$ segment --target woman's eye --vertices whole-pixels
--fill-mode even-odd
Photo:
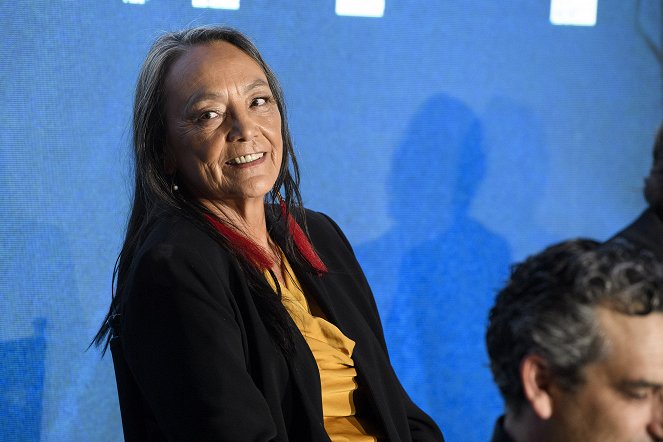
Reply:
[[[253,106],[261,106],[265,105],[268,101],[268,97],[257,97],[259,98],[255,98],[252,103]]]
[[[211,111],[208,111],[204,112],[200,115],[199,120],[210,120],[215,118],[218,117],[219,114],[217,112]]]

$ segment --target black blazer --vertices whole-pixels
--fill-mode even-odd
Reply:
[[[258,313],[245,277],[236,259],[206,233],[185,218],[169,215],[157,221],[137,253],[128,276],[126,296],[119,322],[118,337],[111,342],[126,440],[329,441],[323,425],[319,372],[310,349],[300,333],[295,336],[295,355],[287,360],[273,342]],[[313,295],[329,320],[356,343],[353,356],[363,401],[356,405],[389,441],[440,441],[444,438],[435,423],[411,401],[398,380],[390,363],[374,298],[349,243],[337,225],[324,214],[307,211],[307,220],[312,243],[330,271],[321,277],[297,267],[293,258],[289,260],[308,297]],[[275,240],[282,243],[283,239],[274,228]]]
[[[632,223],[613,237],[607,242],[626,240],[641,249],[645,249],[651,251],[659,261],[663,262],[663,222],[661,218],[652,208],[648,208]]]

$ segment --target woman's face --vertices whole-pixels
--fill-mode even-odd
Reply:
[[[283,146],[281,131],[281,116],[264,72],[256,62],[237,47],[225,42],[214,42],[209,44],[194,46],[171,66],[166,78],[167,158],[166,168],[170,172],[177,172],[179,180],[198,198],[204,203],[235,205],[254,200],[262,202],[264,196],[274,185],[281,166]]]

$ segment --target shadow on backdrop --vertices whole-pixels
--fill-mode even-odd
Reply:
[[[406,389],[417,403],[434,417],[449,440],[488,440],[493,421],[502,406],[488,370],[483,338],[488,310],[491,305],[495,290],[507,276],[510,254],[507,242],[469,215],[469,208],[486,169],[481,124],[474,112],[456,98],[440,93],[429,98],[414,115],[404,139],[394,153],[388,186],[393,199],[389,204],[393,227],[386,235],[360,248],[358,253],[377,297],[385,325],[385,332],[395,368]]]
[[[481,119],[484,136],[484,150],[487,166],[486,174],[472,203],[471,212],[475,218],[489,221],[492,230],[498,233],[509,243],[512,261],[520,261],[532,254],[562,239],[545,228],[545,214],[540,217],[538,212],[546,207],[540,207],[550,167],[550,161],[544,138],[544,132],[540,121],[530,108],[507,97],[494,97],[482,113]]]
[[[42,422],[44,414],[44,393],[47,374],[46,362],[48,347],[47,330],[48,312],[43,310],[42,295],[47,294],[43,287],[55,276],[54,272],[43,271],[43,256],[49,235],[41,224],[27,219],[31,210],[21,199],[23,193],[13,183],[21,181],[10,179],[12,163],[20,158],[0,149],[0,187],[4,189],[5,199],[0,209],[0,308],[1,316],[0,327],[0,441],[39,441],[42,436]]]
[[[42,410],[42,400],[44,380],[44,364],[46,344],[44,334],[46,323],[45,317],[33,320],[34,336],[25,338],[0,342],[0,408],[0,441],[39,441],[40,437]]]
[[[51,437],[50,429],[63,422],[76,422],[75,407],[67,400],[71,387],[79,382],[80,357],[86,347],[79,337],[83,319],[77,286],[71,240],[57,220],[60,214],[72,210],[63,194],[69,188],[58,174],[60,146],[70,141],[59,142],[66,136],[73,140],[77,135],[66,125],[57,126],[49,122],[41,122],[38,126],[10,124],[0,134],[0,146],[12,146],[12,149],[0,149],[0,186],[3,190],[3,203],[0,207],[0,321],[0,382],[3,408],[9,405],[3,402],[24,403],[8,414],[3,412],[0,427],[0,441],[31,440],[63,440]],[[22,114],[43,105],[32,97],[28,80],[9,83],[4,92],[14,104],[11,112]],[[39,139],[45,130],[49,132],[49,145]],[[15,96],[28,97],[21,102]]]

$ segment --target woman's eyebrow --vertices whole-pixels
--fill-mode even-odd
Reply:
[[[227,94],[218,92],[201,91],[194,94],[190,97],[186,104],[184,108],[184,112],[188,113],[193,105],[196,103],[204,100],[213,99],[225,98]]]
[[[269,83],[264,80],[260,78],[259,78],[254,81],[248,84],[244,89],[245,92],[248,92],[254,89],[265,86],[269,88]]]

